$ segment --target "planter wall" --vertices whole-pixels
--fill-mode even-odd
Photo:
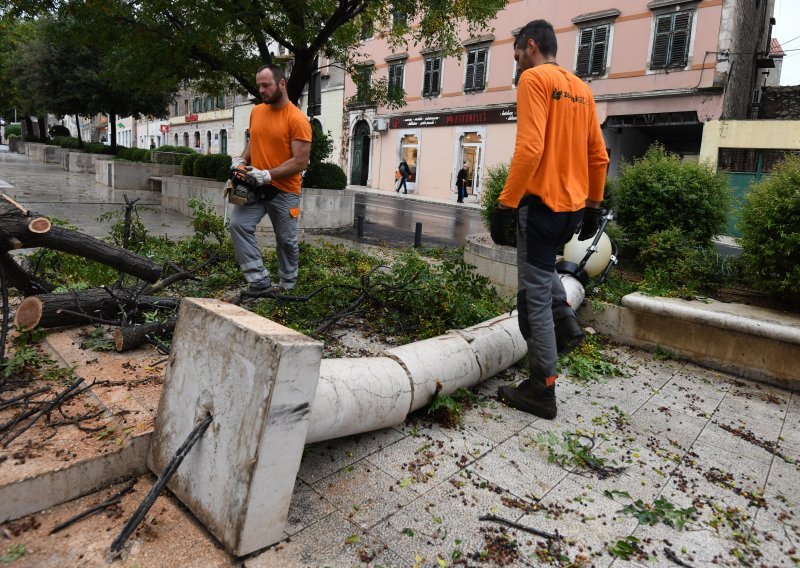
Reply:
[[[16,153],[25,154],[25,145],[21,138],[18,137],[8,138],[9,151]]]
[[[64,149],[60,147],[39,143],[28,143],[28,155],[33,159],[47,163],[61,164],[62,156],[64,152]]]
[[[303,229],[334,229],[352,226],[355,212],[355,193],[350,190],[335,190],[303,188],[301,202],[301,213],[299,227]],[[189,203],[193,199],[201,199],[210,201],[217,215],[223,215],[226,210],[224,196],[224,183],[209,179],[178,175],[162,179],[162,206],[188,216],[193,216]],[[267,216],[256,228],[260,231],[271,231],[271,224]],[[233,206],[228,205],[228,215]]]
[[[151,190],[151,177],[163,177],[175,175],[180,172],[180,166],[148,163],[130,162],[110,159],[105,162],[95,162],[95,178],[97,182],[108,186],[114,189],[139,190]]]
[[[66,169],[71,172],[82,173],[96,173],[96,162],[99,160],[108,160],[110,156],[102,154],[95,154],[72,151],[67,153],[68,161]]]
[[[501,294],[507,295],[516,294],[517,285],[516,249],[511,247],[495,245],[488,233],[467,235],[464,256],[464,261],[475,267],[477,273],[489,278]]]

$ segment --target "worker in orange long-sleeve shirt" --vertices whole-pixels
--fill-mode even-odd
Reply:
[[[530,377],[515,388],[501,387],[498,393],[501,400],[516,408],[547,419],[555,419],[557,412],[555,389],[557,357],[577,347],[585,338],[555,268],[557,250],[580,229],[579,240],[587,240],[597,232],[602,215],[600,211],[608,159],[591,91],[585,83],[556,63],[557,41],[552,25],[544,20],[534,20],[522,28],[515,42],[515,57],[522,72],[518,85],[516,146],[506,183],[499,197],[491,228],[492,239],[499,244],[507,244],[507,225],[517,210],[518,315],[521,332],[527,341]]]

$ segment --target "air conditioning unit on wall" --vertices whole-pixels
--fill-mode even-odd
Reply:
[[[373,130],[381,132],[388,130],[388,120],[383,118],[375,118],[372,122],[372,126]]]

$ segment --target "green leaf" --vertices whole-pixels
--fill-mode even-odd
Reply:
[[[359,537],[357,534],[353,534],[351,535],[345,539],[345,543],[348,544],[353,544],[358,542],[359,541]]]

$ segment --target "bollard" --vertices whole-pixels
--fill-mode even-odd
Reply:
[[[357,236],[359,237],[363,237],[364,235],[364,216],[358,216],[357,219]]]
[[[414,244],[414,248],[420,248],[421,246],[422,229],[422,225],[421,221],[416,223],[415,231]]]

